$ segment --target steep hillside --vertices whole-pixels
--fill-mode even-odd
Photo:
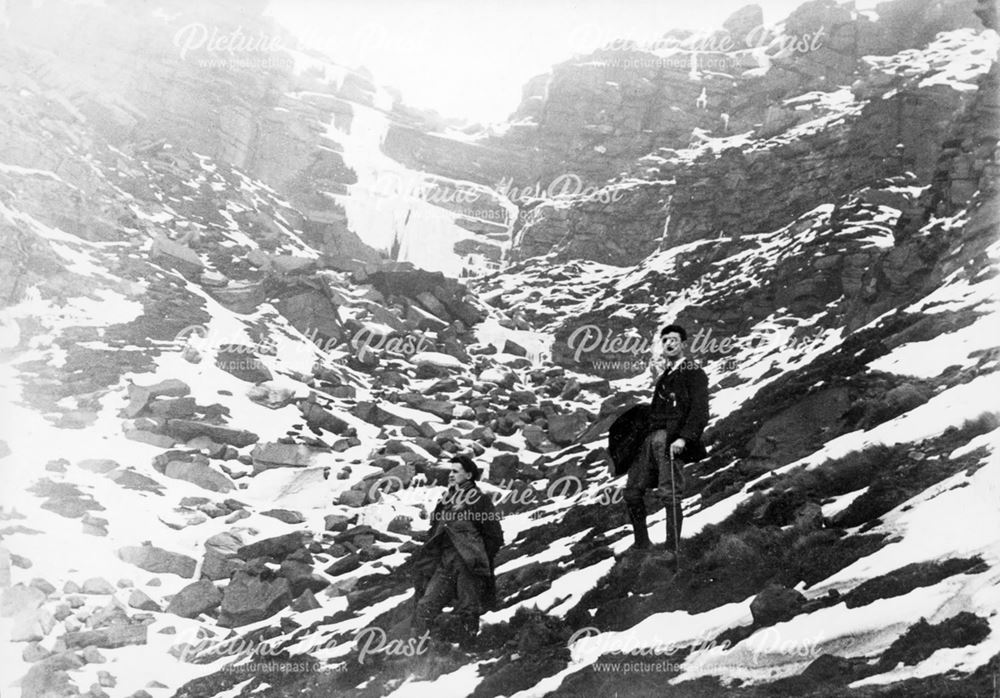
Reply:
[[[193,23],[272,33],[261,4],[127,4],[9,3],[1,19],[0,140],[0,691],[5,696],[579,696],[990,696],[1000,663],[1000,444],[997,263],[999,39],[985,3],[898,1],[867,15],[824,0],[806,3],[756,47],[721,54],[744,70],[722,74],[711,51],[626,45],[605,54],[685,58],[684,70],[624,71],[616,85],[592,89],[607,68],[576,58],[531,83],[504,133],[459,133],[404,105],[369,75],[289,47],[250,55],[271,65],[210,65],[211,49],[180,56],[177,33]],[[605,449],[608,426],[626,405],[649,398],[650,342],[658,326],[677,319],[692,329],[690,351],[711,377],[709,457],[689,467],[680,565],[676,573],[657,555],[627,555],[632,535]],[[448,476],[443,463],[458,452],[476,458],[501,515],[505,541],[496,563],[498,602],[468,649],[438,637],[432,643],[411,633],[412,560]],[[601,185],[587,196],[517,195],[514,190],[565,173]],[[822,27],[840,27],[824,50],[782,54],[782,39]],[[752,8],[725,22],[728,33],[756,31]],[[652,542],[665,543],[664,510],[652,506]]]

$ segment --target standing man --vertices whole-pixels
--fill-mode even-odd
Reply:
[[[431,527],[428,539],[416,553],[418,574],[415,590],[416,603],[413,626],[415,632],[420,635],[430,626],[446,605],[453,603],[455,614],[460,619],[462,643],[470,641],[478,633],[480,612],[495,602],[494,558],[504,541],[498,513],[489,497],[476,486],[480,468],[467,456],[456,456],[452,461],[448,488],[431,515]]]
[[[660,331],[663,367],[656,381],[649,414],[649,430],[635,463],[629,468],[623,496],[635,536],[633,549],[641,550],[650,548],[646,522],[645,491],[651,487],[664,504],[666,511],[666,533],[665,552],[673,558],[679,545],[682,517],[681,502],[683,498],[684,478],[678,463],[698,461],[707,454],[700,437],[709,420],[707,375],[695,362],[685,357],[686,330],[678,325],[668,325]]]

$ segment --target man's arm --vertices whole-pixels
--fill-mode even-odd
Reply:
[[[491,518],[484,522],[481,530],[487,555],[491,562],[491,564],[497,553],[503,544],[503,536],[502,529],[498,520]]]
[[[699,369],[690,374],[692,379],[690,389],[691,403],[687,416],[678,433],[679,437],[687,442],[699,440],[709,420],[708,387],[708,379],[704,371]]]
[[[485,550],[491,563],[503,543],[503,535],[496,510],[489,496],[483,495],[478,500],[476,510],[479,515],[480,520],[475,523],[483,539]]]

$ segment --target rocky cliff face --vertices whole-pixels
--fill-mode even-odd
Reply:
[[[576,368],[594,364],[586,354],[579,355],[565,342],[583,327],[598,322],[611,334],[677,317],[698,326],[725,327],[723,334],[749,336],[758,322],[780,313],[851,331],[934,288],[954,266],[944,262],[964,249],[980,249],[990,239],[986,222],[992,215],[996,173],[995,69],[984,65],[962,105],[941,128],[935,147],[924,146],[935,161],[924,164],[922,176],[910,170],[898,175],[872,178],[843,197],[810,199],[806,192],[821,185],[800,182],[795,173],[773,200],[760,189],[758,203],[732,209],[730,216],[705,214],[691,201],[676,207],[677,225],[695,237],[672,245],[629,233],[635,225],[630,216],[614,217],[615,203],[600,206],[600,217],[584,213],[596,204],[539,206],[533,213],[543,230],[549,211],[554,221],[575,221],[594,236],[580,239],[568,235],[560,241],[560,253],[524,263],[530,267],[545,267],[564,256],[588,258],[586,245],[592,240],[622,257],[638,256],[637,249],[666,248],[651,254],[636,269],[606,272],[622,281],[605,287],[597,298],[586,298],[548,323],[556,334],[555,355]],[[740,177],[739,192],[728,189],[721,173],[738,169],[758,151],[731,148],[714,157],[707,151],[677,178],[690,182],[703,170],[716,167],[715,189],[704,180],[702,208],[724,191],[732,193],[730,199],[718,199],[723,206],[757,188],[764,177]],[[791,210],[774,211],[794,195],[815,202],[811,209],[774,231],[755,234],[738,226],[753,226],[759,211],[769,212],[769,220],[782,220]],[[793,140],[777,147],[800,149],[790,168],[822,160],[822,156]],[[644,183],[622,188],[631,203],[649,200],[652,185]],[[961,210],[963,235],[946,233]],[[818,168],[823,178],[836,176],[834,171]],[[623,364],[616,377],[635,371]],[[805,131],[805,140],[826,132]],[[516,305],[516,296],[505,295],[507,304]],[[627,232],[623,240],[612,233],[619,229]],[[618,310],[605,319],[608,307]],[[876,165],[887,161],[875,156]]]
[[[1000,647],[997,375],[998,47],[994,13],[969,3],[894,2],[879,6],[877,19],[822,0],[805,4],[762,44],[769,51],[681,51],[687,67],[625,70],[583,59],[530,82],[510,128],[479,136],[401,105],[371,77],[307,56],[265,69],[205,63],[212,50],[181,58],[173,36],[191,22],[269,32],[258,4],[76,5],[40,24],[50,4],[9,3],[1,20],[0,117],[0,658],[4,695],[210,696],[393,695],[961,696],[990,694]],[[624,407],[649,398],[649,345],[657,327],[676,319],[690,328],[689,353],[710,375],[709,457],[686,468],[681,566],[624,553],[633,541],[605,446],[609,426]],[[496,560],[497,601],[470,648],[448,643],[452,614],[444,613],[433,644],[410,633],[413,561],[447,477],[441,462],[458,452],[476,458],[501,517],[506,541]],[[799,56],[781,55],[782,37],[827,28],[831,42]],[[514,262],[493,273],[457,279],[465,256],[496,260],[513,242]],[[533,182],[572,173],[593,190],[556,198]],[[752,6],[725,21],[726,34],[745,40],[760,22]],[[718,55],[767,72],[718,75]],[[595,53],[603,58],[658,56],[661,46]],[[665,544],[663,508],[651,506],[652,541]]]
[[[339,268],[350,269],[384,260],[414,262],[458,275],[473,254],[495,264],[502,257],[513,221],[512,207],[489,188],[410,170],[380,151],[387,129],[396,119],[408,124],[414,118],[387,89],[377,86],[366,69],[350,70],[318,55],[297,50],[295,40],[263,15],[266,3],[249,3],[235,10],[225,2],[200,4],[177,2],[158,7],[100,8],[72,3],[56,16],[30,3],[12,3],[7,12],[14,61],[9,64],[8,83],[28,80],[32,87],[52,95],[109,145],[129,155],[142,154],[152,143],[165,142],[234,166],[268,184],[302,213],[301,226],[322,239],[321,249]],[[434,225],[445,242],[431,254],[420,255],[419,231]],[[371,216],[371,208],[388,209],[386,216]],[[19,148],[11,131],[5,148]]]
[[[780,59],[762,75],[732,79],[727,88],[747,103],[734,109],[724,92],[713,88],[714,73],[698,79],[698,73],[676,75],[689,94],[667,94],[658,101],[645,94],[640,103],[664,105],[652,112],[673,114],[678,120],[677,133],[654,136],[643,146],[615,147],[595,136],[593,150],[613,149],[629,155],[627,171],[613,177],[605,193],[539,203],[518,220],[513,258],[522,259],[552,251],[560,258],[584,258],[615,265],[634,264],[655,250],[720,235],[744,235],[773,230],[821,202],[828,202],[880,179],[912,172],[924,181],[930,177],[948,127],[972,96],[962,80],[952,85],[943,76],[963,44],[981,73],[987,70],[993,45],[974,30],[958,30],[920,53],[894,53],[899,44],[886,38],[884,23],[895,27],[892,10],[874,24],[863,17],[838,18],[812,4],[814,9],[785,25],[815,35],[819,27],[847,25],[866,37],[846,54],[845,38],[836,32],[828,44]],[[584,64],[583,70],[600,72],[614,82],[615,68],[606,57]],[[618,221],[627,245],[606,235],[609,220]],[[967,8],[950,18],[967,16],[969,25],[980,23]],[[697,94],[704,87],[706,99],[698,103]],[[704,115],[702,123],[684,117]],[[658,134],[657,128],[636,130]]]
[[[789,98],[813,117],[773,137],[755,138],[750,134],[720,138],[704,137],[699,147],[666,150],[640,159],[630,177],[621,177],[590,197],[536,202],[519,219],[514,256],[528,259],[545,254],[544,262],[584,259],[615,266],[639,265],[649,273],[638,277],[632,268],[620,271],[621,283],[601,297],[584,301],[549,324],[557,336],[553,354],[577,369],[594,362],[567,345],[568,339],[597,321],[612,335],[638,325],[644,327],[675,316],[698,326],[726,327],[725,333],[746,337],[763,318],[783,313],[851,331],[933,287],[943,278],[935,269],[969,241],[943,232],[950,224],[929,222],[984,207],[983,219],[989,218],[995,174],[994,33],[962,29],[941,34],[923,49],[908,49],[892,56],[867,58],[850,88]],[[618,371],[608,362],[609,376],[635,373],[624,361]],[[750,258],[759,270],[746,277],[741,271]],[[630,306],[604,321],[605,308]],[[973,222],[968,238],[979,239],[982,224]],[[693,285],[700,288],[697,299],[689,293]],[[780,254],[772,245],[785,238]]]

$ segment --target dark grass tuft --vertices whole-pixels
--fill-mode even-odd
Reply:
[[[928,658],[937,650],[943,648],[968,646],[978,644],[990,634],[990,625],[987,620],[967,611],[964,611],[938,624],[929,624],[922,618],[912,626],[883,653],[879,661],[880,671],[887,671],[902,663],[906,665],[914,665]]]

